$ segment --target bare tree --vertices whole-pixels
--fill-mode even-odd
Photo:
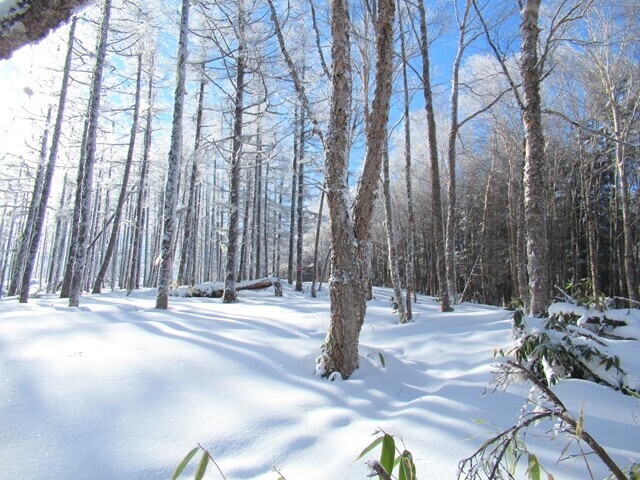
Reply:
[[[77,205],[79,206],[77,232],[72,241],[76,243],[70,279],[69,302],[70,307],[78,306],[85,271],[91,219],[91,199],[93,191],[93,172],[96,159],[97,138],[104,67],[106,56],[111,10],[111,0],[105,0],[102,23],[99,32],[95,66],[93,76],[86,123],[86,130],[79,170],[83,174],[78,176],[80,183],[76,187]]]
[[[232,152],[230,179],[230,206],[231,210],[229,216],[227,254],[225,274],[223,303],[232,303],[237,301],[236,283],[237,267],[237,241],[239,218],[240,180],[240,173],[243,143],[242,138],[243,130],[244,96],[246,84],[245,77],[247,66],[247,58],[245,33],[246,21],[243,0],[239,0],[238,4],[237,27],[237,36],[238,44],[235,55],[236,63],[235,93],[234,106]]]
[[[136,84],[133,115],[127,156],[125,163],[125,169],[123,174],[121,186],[112,222],[112,229],[100,268],[94,282],[92,293],[100,293],[104,279],[116,246],[125,201],[127,197],[127,192],[131,167],[133,162],[135,145],[138,127],[138,122],[140,106],[141,92],[142,62],[142,55],[138,53],[138,63],[136,79]]]
[[[453,311],[450,304],[449,291],[447,281],[445,255],[445,242],[443,226],[443,218],[439,166],[436,125],[430,76],[429,46],[428,42],[426,16],[423,0],[419,0],[418,5],[420,20],[420,46],[423,62],[422,75],[423,89],[427,119],[427,131],[432,184],[432,210],[434,233],[434,239],[437,261],[438,282],[441,305],[441,311],[446,312]]]
[[[178,188],[179,170],[183,145],[183,117],[186,76],[186,66],[188,54],[188,29],[190,0],[182,0],[180,30],[177,59],[176,86],[174,100],[171,140],[171,145],[168,158],[168,165],[163,208],[163,230],[161,243],[159,275],[155,307],[159,309],[168,309],[168,294],[173,266],[174,252],[175,231],[177,218],[176,213],[178,197]]]
[[[43,227],[55,169],[62,130],[67,95],[71,68],[71,62],[73,55],[73,49],[75,38],[75,30],[78,17],[74,17],[70,26],[68,44],[63,73],[62,83],[58,100],[58,107],[56,116],[47,166],[44,176],[33,233],[31,237],[23,274],[22,275],[20,293],[20,303],[26,303],[28,299],[30,282],[35,259]]]

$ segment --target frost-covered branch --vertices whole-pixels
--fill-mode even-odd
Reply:
[[[94,1],[90,0],[7,0],[0,4],[0,60],[11,58],[13,52],[26,45],[40,41],[51,32],[66,22],[77,12]]]

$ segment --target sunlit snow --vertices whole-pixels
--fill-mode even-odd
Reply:
[[[325,288],[315,300],[284,286],[284,297],[275,297],[272,290],[240,292],[239,303],[223,304],[219,299],[171,297],[169,311],[154,310],[155,291],[117,292],[83,297],[80,308],[66,308],[66,301],[54,297],[34,299],[22,306],[14,298],[0,299],[0,460],[3,479],[67,479],[168,479],[179,461],[198,443],[209,450],[228,479],[276,479],[274,464],[288,480],[364,479],[368,470],[366,459],[354,461],[379,427],[401,438],[414,455],[419,479],[456,479],[458,462],[472,453],[495,429],[473,421],[478,418],[504,428],[514,424],[530,388],[524,384],[506,392],[482,395],[491,377],[493,347],[509,346],[510,318],[507,310],[472,304],[457,305],[455,313],[440,313],[435,301],[422,296],[414,307],[414,323],[399,325],[389,303],[390,290],[376,288],[361,335],[360,368],[350,380],[330,382],[315,376],[315,362],[329,322],[329,303]],[[640,401],[601,386],[571,379],[554,387],[572,411],[585,410],[585,426],[622,467],[640,461]],[[567,440],[550,441],[542,435],[527,437],[542,465],[559,479],[587,479],[583,459],[577,458],[555,464]],[[608,475],[594,456],[588,458],[597,479]],[[222,478],[212,467],[206,478]]]

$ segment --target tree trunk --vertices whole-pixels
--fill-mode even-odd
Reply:
[[[622,131],[623,129],[621,118],[621,113],[615,97],[616,93],[612,87],[610,104],[611,103],[614,130],[616,137],[616,149],[615,153],[616,165],[620,186],[619,188],[620,192],[619,196],[622,209],[622,222],[624,242],[624,274],[628,298],[634,302],[638,302],[639,298],[638,286],[634,252],[635,243],[634,241],[633,222],[630,205],[628,181],[627,177],[624,140]]]
[[[446,312],[452,311],[450,304],[445,257],[445,242],[443,228],[443,216],[441,198],[440,178],[435,116],[433,106],[433,98],[430,81],[430,67],[427,34],[426,18],[423,0],[418,0],[420,19],[420,45],[423,62],[423,89],[427,119],[429,153],[432,181],[432,211],[434,231],[434,242],[436,253],[439,292],[441,303],[441,311]]]
[[[305,116],[303,110],[300,116],[299,153],[298,157],[297,198],[297,232],[296,255],[296,278],[295,291],[303,292],[303,230],[304,194],[304,171],[305,149]],[[304,71],[303,76],[304,79]]]
[[[293,284],[294,272],[294,255],[295,233],[295,228],[297,193],[298,163],[298,157],[299,153],[298,140],[299,138],[297,126],[299,121],[298,116],[298,105],[295,106],[294,123],[293,154],[291,179],[291,199],[290,212],[289,235],[288,265],[287,276],[287,281],[289,285]]]
[[[163,206],[163,230],[161,242],[157,292],[155,309],[168,309],[168,293],[172,272],[174,252],[175,224],[177,220],[176,214],[178,197],[178,187],[180,164],[182,152],[183,121],[184,99],[186,91],[186,68],[188,53],[189,0],[182,0],[180,32],[177,57],[176,88],[175,92],[170,150],[168,157],[168,167]]]
[[[318,360],[318,373],[332,378],[335,373],[347,379],[359,365],[358,350],[358,340],[366,311],[365,290],[365,278],[366,266],[363,262],[363,248],[368,241],[372,207],[380,172],[383,149],[387,138],[387,127],[392,75],[394,0],[381,0],[378,5],[379,10],[376,41],[377,53],[376,87],[373,104],[371,123],[368,133],[366,155],[355,204],[353,225],[349,213],[347,172],[348,162],[348,142],[352,84],[351,71],[348,3],[343,0],[332,0],[331,30],[333,39],[332,52],[333,90],[332,94],[329,137],[327,143],[325,174],[331,223],[332,247],[332,273],[330,283],[331,317],[328,334],[323,346],[323,354]]]
[[[245,79],[245,71],[247,67],[247,55],[244,35],[246,18],[241,2],[238,6],[238,44],[236,56],[235,106],[234,113],[232,153],[232,159],[230,177],[230,213],[229,218],[227,256],[225,276],[225,285],[223,299],[223,303],[232,303],[237,301],[236,283],[237,267],[237,242],[239,218],[239,194],[240,172],[242,152],[242,143]]]
[[[133,161],[139,114],[140,105],[141,89],[142,55],[138,54],[138,65],[136,81],[136,90],[131,130],[127,156],[119,195],[115,210],[110,237],[106,249],[102,263],[94,282],[92,293],[101,293],[101,287],[117,243],[118,233],[121,221],[122,212],[127,194],[127,190],[131,168]]]
[[[195,281],[194,275],[196,234],[197,219],[196,210],[196,186],[198,179],[198,161],[201,137],[202,123],[205,80],[204,75],[200,82],[200,86],[198,100],[198,106],[196,114],[195,140],[192,166],[189,184],[187,207],[180,262],[178,270],[177,282],[179,286],[185,284],[193,285]]]
[[[314,249],[312,279],[310,294],[312,298],[316,298],[317,294],[316,287],[317,280],[319,272],[318,265],[318,258],[319,248],[320,234],[322,223],[323,211],[325,196],[325,187],[321,188],[321,192],[319,208],[314,245]]]
[[[31,259],[31,266],[27,280],[27,290],[23,296],[20,287],[22,286],[23,276],[31,247],[31,243],[39,214],[38,210],[45,178],[45,162],[47,157],[48,137],[49,133],[51,112],[52,108],[49,107],[46,119],[45,128],[41,142],[40,159],[34,183],[32,195],[23,233],[18,250],[9,288],[9,295],[20,294],[20,303],[25,303],[29,293],[29,282],[35,256]]]
[[[399,265],[396,242],[395,229],[394,230],[391,197],[388,151],[386,147],[383,156],[383,186],[385,214],[385,224],[387,236],[389,265],[389,271],[394,292],[395,307],[398,311],[400,323],[406,323],[407,319],[404,306],[404,301],[400,282]]]
[[[412,297],[415,293],[415,275],[414,271],[415,257],[415,212],[413,198],[412,173],[411,136],[410,99],[408,83],[407,64],[407,59],[403,18],[399,0],[398,1],[398,8],[400,28],[400,37],[403,80],[404,108],[404,132],[405,146],[404,150],[405,166],[405,177],[407,197],[407,211],[408,215],[407,222],[407,250],[405,263],[406,277],[406,321],[412,321]]]
[[[84,165],[80,191],[80,203],[79,220],[77,234],[77,249],[74,261],[69,292],[69,307],[75,307],[79,305],[79,299],[83,284],[83,277],[86,267],[87,248],[89,239],[92,192],[93,188],[93,174],[97,144],[97,140],[103,73],[106,55],[111,9],[111,0],[105,0],[103,18],[99,36],[95,68],[93,76],[88,113],[88,119],[84,149],[81,161]]]
[[[457,139],[460,126],[458,117],[459,79],[459,70],[466,44],[465,36],[466,36],[467,21],[472,2],[472,0],[467,0],[462,20],[459,24],[459,34],[457,54],[454,60],[451,81],[450,118],[450,129],[448,139],[448,167],[449,181],[448,204],[446,226],[446,235],[445,250],[447,282],[450,299],[453,303],[457,302],[457,280],[455,265],[455,241],[457,225],[456,170],[456,151]]]
[[[537,46],[539,28],[537,23],[541,0],[527,0],[521,14],[522,18],[521,31],[522,38],[521,55],[521,71],[524,94],[523,102],[524,106],[523,119],[526,145],[525,156],[524,179],[525,210],[524,214],[526,230],[530,299],[529,313],[533,316],[540,317],[545,315],[549,297],[548,258],[543,182],[545,165],[544,146],[545,148],[541,117],[540,79],[541,75],[538,63]]]
[[[43,183],[35,226],[31,241],[23,275],[20,299],[20,303],[26,303],[28,299],[28,288],[30,281],[36,252],[38,248],[41,233],[44,221],[57,159],[57,154],[61,135],[69,81],[75,36],[75,30],[77,21],[77,17],[74,16],[70,26],[67,53],[66,54],[61,88],[58,103],[58,108],[54,128],[48,162],[47,169],[45,173]],[[65,192],[63,188],[63,197]]]
[[[140,169],[140,177],[138,183],[137,196],[134,217],[132,237],[133,241],[125,286],[128,292],[140,288],[140,281],[142,249],[142,240],[144,224],[145,212],[144,204],[146,196],[146,179],[148,173],[152,134],[153,110],[153,84],[154,62],[154,52],[151,55],[151,64],[149,67],[149,81],[147,97],[147,107],[142,162]]]
[[[323,352],[318,361],[317,372],[330,378],[337,371],[343,378],[347,378],[359,367],[358,350],[358,338],[366,307],[363,297],[361,274],[356,259],[357,251],[353,226],[349,212],[350,208],[348,194],[347,172],[348,166],[348,132],[351,109],[352,82],[350,48],[350,24],[347,0],[331,0],[332,64],[332,92],[329,128],[326,147],[325,176],[327,184],[327,199],[330,215],[332,248],[331,253],[332,273],[329,286],[331,304],[330,321],[327,336],[322,348]]]

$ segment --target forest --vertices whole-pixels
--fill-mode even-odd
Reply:
[[[439,297],[444,312],[463,301],[527,308],[532,315],[542,316],[551,300],[571,288],[624,303],[638,303],[638,104],[638,5],[634,2],[585,1],[515,2],[442,1],[429,3],[356,1],[344,5],[344,25],[335,24],[339,16],[322,2],[200,1],[171,5],[113,0],[91,5],[35,48],[28,69],[12,87],[17,97],[3,108],[0,280],[3,293],[26,302],[31,292],[57,292],[77,307],[82,291],[101,292],[103,288],[158,288],[157,308],[167,308],[171,287],[223,280],[225,302],[235,301],[235,282],[276,276],[301,289],[310,280],[312,296],[324,283],[358,271],[359,292],[346,295],[369,298],[370,285],[392,286],[401,321],[411,320],[411,297],[416,292]],[[4,60],[8,79],[21,69]],[[357,244],[356,252],[338,245]]]
[[[167,353],[157,385],[173,384],[175,364],[192,363],[185,341],[238,374],[235,379],[250,390],[275,379],[286,364],[285,385],[264,395],[280,405],[282,391],[295,392],[295,436],[305,429],[309,407],[348,390],[344,405],[333,401],[331,413],[349,410],[349,425],[391,410],[399,398],[406,416],[417,415],[409,406],[415,401],[441,412],[445,423],[460,413],[434,406],[430,395],[443,390],[467,406],[468,392],[451,391],[453,385],[485,384],[489,371],[484,350],[468,352],[472,346],[503,342],[507,310],[514,348],[494,348],[493,355],[507,358],[492,374],[499,385],[518,375],[540,394],[540,410],[522,411],[515,432],[547,417],[560,422],[562,432],[589,446],[615,478],[637,478],[637,450],[629,418],[620,419],[622,438],[604,438],[623,470],[583,428],[582,412],[570,411],[551,388],[564,376],[606,386],[622,396],[621,411],[633,411],[640,388],[634,342],[638,336],[640,240],[640,6],[636,0],[330,0],[174,0],[170,2],[123,0],[70,1],[56,11],[39,0],[0,2],[0,242],[0,324],[6,329],[8,386],[7,417],[20,414],[9,397],[19,393],[33,351],[47,352],[43,369],[89,369],[72,360],[86,356],[106,376],[90,388],[110,390],[111,381],[125,388],[130,377],[115,377],[98,354],[111,337],[89,334],[91,322],[108,332],[125,331],[138,352],[148,341]],[[480,450],[460,462],[458,478],[481,479],[480,466],[498,476],[507,447],[528,458],[527,478],[540,478],[540,463],[512,437],[498,435],[494,452]],[[227,381],[215,404],[226,410],[232,397],[251,418],[238,444],[255,440],[250,422],[263,423],[284,438],[277,410],[262,417]],[[74,320],[83,350],[55,354],[77,343],[51,343],[67,321],[61,305]],[[589,398],[603,405],[609,394],[575,383],[577,393],[558,394],[565,400]],[[154,368],[114,342],[116,371],[131,356],[136,372]],[[310,368],[331,382],[312,384],[313,400],[297,389]],[[399,451],[400,478],[416,478],[412,455]],[[146,466],[141,478],[165,478],[169,459],[164,448],[160,468]],[[267,348],[252,336],[261,331],[273,347],[260,363],[250,354]],[[440,386],[432,364],[451,353]],[[250,471],[234,466],[238,478],[255,478],[265,465]],[[347,403],[365,393],[376,408]],[[410,329],[420,342],[404,339],[397,324]],[[204,291],[220,300],[189,303]],[[316,358],[297,351],[317,342]],[[110,459],[103,476],[122,474]],[[22,337],[48,348],[21,347]],[[440,350],[437,335],[445,339],[451,351]],[[127,455],[128,475],[138,461]],[[214,457],[198,442],[204,460]],[[448,456],[440,471],[452,473]],[[33,322],[46,308],[46,323]],[[208,376],[225,376],[224,366]],[[297,442],[284,450],[295,456]],[[582,450],[566,457],[587,458]]]

